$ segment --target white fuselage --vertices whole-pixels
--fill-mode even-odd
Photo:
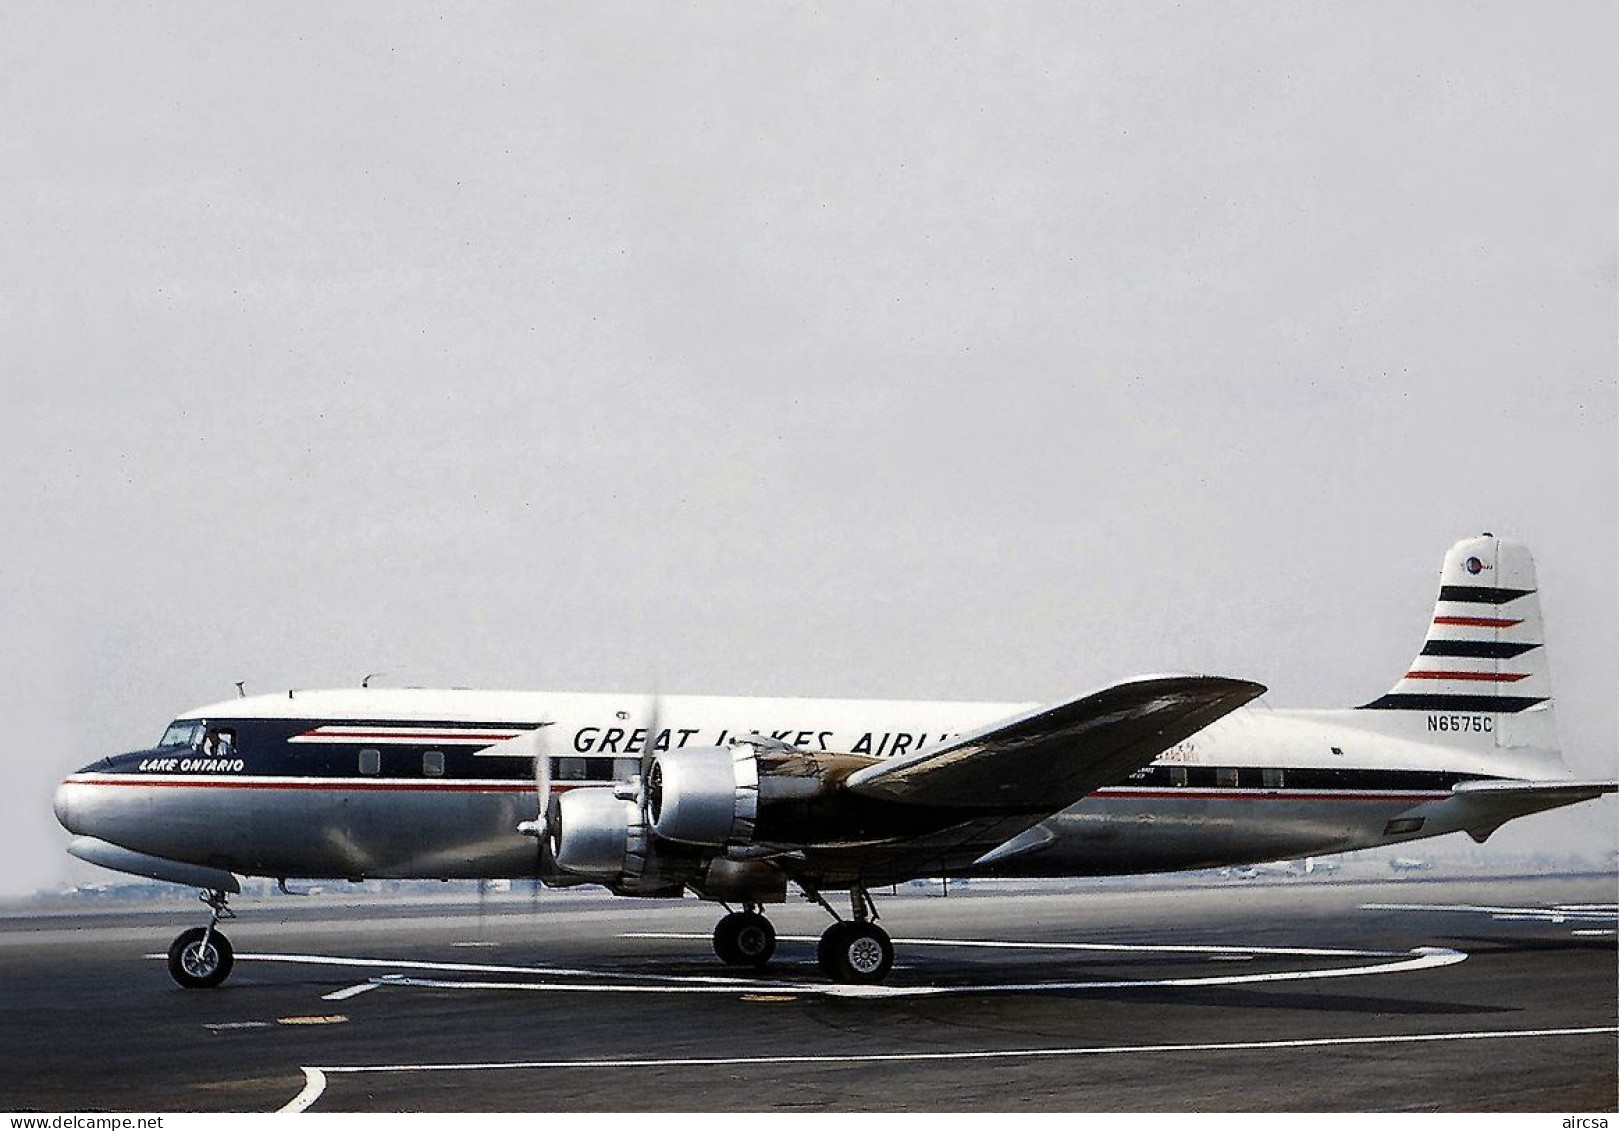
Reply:
[[[185,714],[230,737],[223,749],[155,749],[113,758],[68,777],[58,794],[57,813],[69,830],[137,852],[246,874],[310,877],[516,877],[536,873],[536,843],[515,830],[537,813],[531,763],[500,753],[499,740],[546,722],[553,791],[608,783],[633,773],[657,719],[656,749],[719,746],[751,732],[806,749],[885,758],[907,754],[1027,710],[1034,704],[715,697],[372,689],[252,697],[220,703]],[[1433,836],[1462,826],[1446,816],[1452,783],[1471,778],[1529,778],[1546,772],[1544,753],[1503,749],[1491,740],[1495,716],[1365,711],[1275,711],[1243,708],[1166,751],[1150,766],[1069,805],[1039,824],[1039,847],[983,869],[999,874],[1060,876],[1161,871],[1300,857]]]

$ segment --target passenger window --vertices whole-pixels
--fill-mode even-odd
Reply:
[[[615,758],[612,762],[612,771],[613,779],[619,781],[627,780],[631,777],[640,774],[640,764],[638,758]]]
[[[431,750],[423,753],[422,760],[422,770],[424,775],[437,777],[443,775],[445,770],[445,757],[442,751]]]
[[[1225,788],[1235,788],[1238,784],[1238,770],[1234,768],[1222,768],[1217,769],[1216,780],[1217,786]]]
[[[557,771],[555,776],[557,780],[570,781],[581,781],[586,779],[586,760],[581,757],[565,757],[557,760]]]
[[[1182,787],[1188,785],[1188,774],[1186,766],[1171,766],[1169,769],[1169,779],[1172,786]]]
[[[1265,789],[1281,789],[1284,785],[1284,771],[1280,768],[1264,768],[1262,772],[1262,784]]]
[[[368,748],[359,751],[358,760],[359,773],[363,775],[376,775],[380,773],[381,766],[380,759],[380,750]]]

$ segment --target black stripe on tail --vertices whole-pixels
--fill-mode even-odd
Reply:
[[[1492,695],[1399,693],[1391,692],[1358,708],[1365,710],[1411,710],[1445,712],[1496,713],[1518,713],[1540,703],[1547,702],[1550,697]]]

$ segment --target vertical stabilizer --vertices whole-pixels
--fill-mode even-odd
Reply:
[[[1365,705],[1365,709],[1501,713],[1515,713],[1551,701],[1551,689],[1533,561],[1526,546],[1487,535],[1457,543],[1447,554],[1441,574],[1439,595],[1423,646],[1406,673],[1387,694]]]
[[[1534,747],[1552,753],[1558,746],[1552,711],[1552,691],[1534,563],[1527,546],[1488,534],[1456,543],[1446,555],[1440,577],[1438,597],[1422,648],[1402,678],[1385,694],[1360,708],[1367,711],[1419,712],[1438,720],[1427,728],[1448,732],[1457,727],[1456,738],[1471,744],[1482,738],[1498,747]]]

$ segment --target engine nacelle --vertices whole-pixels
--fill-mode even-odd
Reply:
[[[677,749],[656,755],[649,770],[647,784],[647,814],[652,831],[660,838],[685,844],[712,847],[751,844],[759,807],[759,775],[757,753],[753,746],[741,744],[732,747]]]
[[[552,854],[558,869],[571,875],[589,877],[604,882],[617,879],[625,873],[632,825],[639,825],[638,809],[635,803],[618,799],[611,788],[578,788],[557,795],[550,806],[548,820]]]
[[[702,875],[693,880],[692,886],[704,899],[760,904],[785,902],[787,877],[775,864],[764,860],[738,861],[719,856],[711,859]]]

